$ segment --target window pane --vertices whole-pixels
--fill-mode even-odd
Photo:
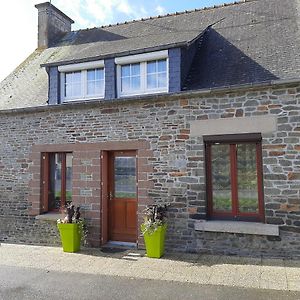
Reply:
[[[66,156],[66,204],[68,204],[72,202],[72,162],[73,156],[71,153],[67,153]]]
[[[74,84],[73,83],[72,96],[73,97],[80,97],[81,95],[81,84],[76,84],[78,83]]]
[[[140,64],[138,63],[136,64],[132,64],[131,67],[131,76],[135,76],[140,75]]]
[[[157,87],[156,80],[156,75],[154,74],[152,75],[147,75],[147,88],[149,89],[153,89]]]
[[[54,211],[58,210],[66,205],[72,201],[72,161],[73,155],[70,153],[50,153],[49,156],[49,184],[48,211]],[[65,166],[65,169],[62,168]],[[62,177],[65,176],[65,178]]]
[[[124,65],[122,66],[121,67],[121,76],[124,77],[126,76],[130,76],[130,65]]]
[[[95,94],[98,95],[103,95],[104,93],[104,80],[99,80],[101,81],[97,81],[95,84]]]
[[[65,83],[69,83],[68,84],[72,82],[72,73],[66,73],[65,76]]]
[[[71,98],[80,97],[82,93],[81,92],[81,71],[77,72],[73,72],[67,73],[65,75],[65,91],[64,91],[66,99],[67,98]]]
[[[88,70],[87,73],[87,80],[90,81],[95,80],[95,70]]]
[[[148,62],[147,65],[147,71],[148,75],[150,73],[155,73],[157,72],[156,67],[156,61],[151,61],[153,62]]]
[[[49,210],[52,210],[59,209],[61,205],[61,184],[62,164],[62,159],[61,154],[51,154],[49,158],[50,166],[50,182],[49,201],[48,206],[49,204]]]
[[[237,147],[237,156],[238,178],[238,190],[239,212],[258,212],[258,191],[257,182],[256,159],[256,144],[238,144]]]
[[[91,81],[93,82],[88,82],[87,85],[87,94],[90,95],[94,95],[95,93],[95,82]]]
[[[165,59],[163,60],[159,60],[158,63],[158,72],[166,72],[166,61]]]
[[[104,69],[96,69],[96,77],[95,75],[96,80],[103,80],[104,78]]]
[[[81,81],[81,71],[77,71],[79,72],[73,72],[73,79],[72,77],[73,82],[80,83]]]
[[[213,205],[213,211],[219,211],[230,212],[232,211],[231,190],[230,165],[230,145],[220,145],[216,144],[211,146],[211,156],[212,178]]]
[[[167,82],[166,73],[159,73],[158,76],[158,85],[159,89],[161,87],[165,87],[167,86]]]
[[[72,97],[72,86],[70,84],[66,84],[65,87],[65,97],[68,98]]]
[[[131,80],[131,89],[134,90],[139,90],[140,88],[140,77],[132,77]]]
[[[122,78],[121,81],[121,90],[124,91],[129,91],[130,89],[130,78],[128,77],[124,77],[126,78]]]
[[[114,194],[116,198],[135,198],[136,196],[136,161],[135,157],[116,157],[115,160],[114,168],[115,178],[115,189]]]

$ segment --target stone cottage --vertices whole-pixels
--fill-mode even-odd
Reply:
[[[169,221],[167,237],[167,250],[247,255],[296,256],[300,254],[300,45],[300,4],[298,0],[246,0],[240,2],[77,31],[70,30],[73,20],[48,2],[36,5],[38,12],[38,48],[10,75],[0,85],[0,241],[7,242],[58,245],[59,239],[55,221],[69,201],[80,205],[88,226],[90,246],[99,247],[109,242],[131,246],[144,247],[139,230],[145,206],[154,203],[169,203]]]

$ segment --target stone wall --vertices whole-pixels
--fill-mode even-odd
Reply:
[[[143,174],[139,181],[143,181],[139,187],[139,197],[145,196],[143,205],[155,201],[170,203],[167,245],[168,250],[251,255],[287,256],[300,254],[300,154],[300,104],[300,85],[285,86],[252,88],[251,91],[243,90],[226,90],[213,92],[150,97],[140,99],[94,102],[82,104],[71,103],[66,105],[51,107],[1,112],[0,125],[0,239],[11,242],[38,243],[57,243],[58,239],[54,227],[37,219],[32,212],[33,206],[32,197],[39,201],[40,188],[33,183],[40,179],[39,168],[34,161],[38,155],[33,146],[43,145],[78,144],[106,144],[108,151],[112,142],[140,142],[149,144],[149,149],[143,149],[140,159],[145,164],[140,170]],[[266,223],[281,225],[280,237],[268,237],[253,235],[195,232],[194,227],[195,221],[206,217],[206,202],[203,140],[201,136],[195,137],[190,135],[190,122],[197,120],[228,118],[237,118],[267,115],[274,115],[277,119],[278,130],[272,133],[263,133],[264,197]],[[79,176],[80,183],[77,202],[84,203],[83,195],[86,179]],[[86,215],[92,214],[92,207],[87,207]],[[100,199],[95,194],[95,205],[100,204]],[[100,154],[100,146],[96,152]],[[93,217],[89,216],[91,223]]]

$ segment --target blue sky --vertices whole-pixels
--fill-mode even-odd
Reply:
[[[91,27],[142,18],[143,17],[160,15],[174,12],[187,10],[224,3],[225,0],[199,0],[179,1],[157,0],[148,1],[138,0],[52,0],[52,3],[68,14],[72,18],[77,21],[74,25],[74,29],[86,27]]]
[[[137,19],[150,16],[154,16],[180,11],[188,10],[225,3],[233,2],[233,0],[175,0],[171,1],[167,0],[89,0],[52,0],[52,4],[61,10],[76,22],[73,26],[73,30],[98,26]],[[0,30],[1,42],[0,69],[0,82],[21,63],[36,48],[37,40],[37,11],[34,5],[48,0],[10,0],[0,2]]]

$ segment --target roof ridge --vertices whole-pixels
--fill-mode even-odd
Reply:
[[[250,2],[259,1],[257,0],[241,0],[237,1],[210,6],[197,9],[187,10],[179,12],[169,13],[168,13],[164,15],[152,16],[139,19],[135,19],[130,21],[118,22],[114,24],[103,25],[98,27],[94,27],[90,28],[80,29],[72,31],[73,32],[85,31],[104,28],[108,28],[121,25],[124,25],[141,21],[151,20],[156,19],[173,16],[203,11],[215,9],[225,7],[237,5]]]

